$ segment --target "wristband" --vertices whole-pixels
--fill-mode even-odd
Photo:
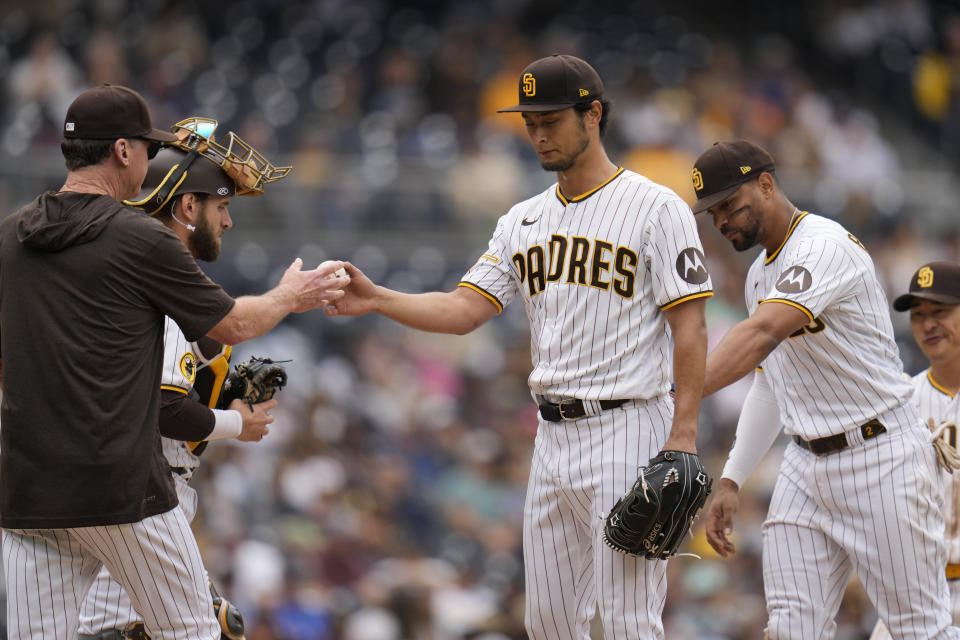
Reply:
[[[236,438],[241,434],[243,425],[243,418],[239,411],[233,410],[228,410],[212,409],[215,419],[215,424],[213,429],[206,439],[208,441],[231,438]]]

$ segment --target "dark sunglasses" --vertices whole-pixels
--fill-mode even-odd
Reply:
[[[147,145],[147,155],[150,160],[154,159],[157,154],[162,147],[162,144],[159,142],[142,138],[137,138],[142,142]]]

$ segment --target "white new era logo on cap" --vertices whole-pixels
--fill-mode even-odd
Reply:
[[[229,191],[227,187],[220,187],[218,190],[218,194],[222,196],[226,195],[230,192]]]
[[[65,125],[65,130],[69,132],[73,132],[75,129],[75,123],[71,122],[66,122]]]

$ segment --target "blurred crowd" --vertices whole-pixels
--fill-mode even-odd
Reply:
[[[82,89],[106,81],[134,86],[148,98],[160,127],[190,115],[212,116],[278,163],[294,164],[294,173],[255,202],[233,201],[236,228],[226,236],[223,259],[204,268],[233,295],[267,289],[292,257],[350,259],[378,281],[408,291],[451,288],[483,247],[500,213],[552,182],[529,151],[518,115],[495,115],[494,109],[515,103],[517,75],[527,63],[547,53],[574,53],[596,65],[614,105],[607,145],[612,158],[693,200],[689,176],[694,158],[714,140],[745,136],[771,149],[787,196],[803,208],[838,219],[860,237],[875,259],[889,295],[903,292],[916,266],[933,259],[960,259],[953,192],[960,146],[960,16],[945,3],[904,0],[790,3],[745,2],[737,16],[711,14],[713,3],[693,2],[683,9],[649,2],[570,2],[562,8],[536,0],[359,0],[186,2],[115,0],[89,2],[5,0],[0,19],[0,208],[9,212],[64,177],[58,146],[65,107]],[[247,618],[249,640],[512,640],[524,638],[521,514],[537,416],[525,382],[530,367],[527,322],[518,304],[465,338],[411,332],[378,318],[331,319],[317,313],[293,317],[268,336],[235,349],[235,362],[252,355],[289,359],[290,385],[280,393],[276,426],[261,444],[221,442],[209,447],[194,482],[201,502],[195,528],[211,575]],[[721,561],[707,546],[700,526],[686,550],[703,557],[672,559],[665,617],[667,639],[756,639],[764,622],[759,530],[771,489],[782,441],[744,488],[735,559]],[[707,305],[711,344],[743,316],[742,276],[754,253],[738,254],[702,219],[698,221],[717,294]],[[704,401],[698,445],[712,472],[720,474],[748,381],[743,381]],[[865,639],[876,615],[855,582],[840,613],[839,640]],[[894,317],[907,372],[924,367],[901,313]]]

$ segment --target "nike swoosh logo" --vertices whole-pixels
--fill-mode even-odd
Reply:
[[[524,218],[521,223],[522,226],[527,226],[532,224],[538,221],[539,219],[539,215],[538,218],[532,220],[528,220]]]

